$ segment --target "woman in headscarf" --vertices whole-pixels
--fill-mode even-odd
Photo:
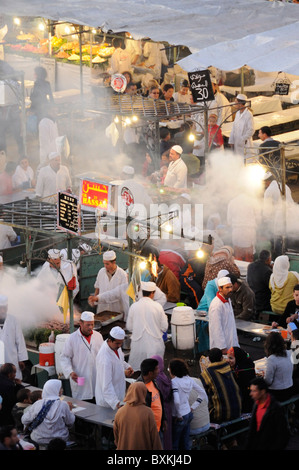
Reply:
[[[42,395],[42,399],[36,401],[22,417],[22,423],[28,431],[30,435],[30,439],[34,442],[40,445],[47,445],[52,439],[57,438],[63,439],[66,442],[69,438],[69,430],[73,425],[75,421],[75,416],[71,411],[72,407],[71,403],[60,400],[62,385],[61,380],[55,379],[50,379],[44,384]]]
[[[163,433],[163,450],[172,450],[172,414],[173,398],[171,380],[164,372],[164,361],[162,357],[156,355],[151,358],[158,360],[159,374],[155,379],[164,399],[164,411],[166,416],[167,424],[167,429]]]
[[[125,405],[118,410],[115,416],[113,428],[115,443],[117,450],[162,450],[162,446],[152,409],[146,406],[146,402],[147,388],[143,382],[134,382],[129,387],[124,401]]]
[[[251,412],[254,403],[250,396],[250,383],[256,376],[254,363],[246,351],[238,347],[233,347],[228,350],[227,355],[227,359],[230,365],[233,372],[234,377],[239,387],[242,398],[242,412],[245,413]]]
[[[219,271],[222,270],[226,270],[240,278],[240,271],[237,265],[235,264],[233,254],[233,248],[229,246],[223,246],[222,248],[216,251],[211,255],[206,264],[205,271],[204,279],[202,285],[203,290],[205,289],[207,282],[216,278]]]
[[[270,278],[269,286],[271,293],[271,297],[270,302],[272,311],[278,314],[283,314],[285,310],[286,306],[289,301],[293,299],[293,290],[295,285],[298,284],[299,276],[297,272],[293,271],[289,271],[290,264],[288,256],[282,255],[276,258],[274,262],[273,268],[273,272]]]

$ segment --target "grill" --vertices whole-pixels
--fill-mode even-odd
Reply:
[[[57,225],[57,205],[33,200],[27,198],[22,200],[16,201],[2,205],[0,210],[2,213],[2,218],[5,223],[21,228],[26,228],[43,232],[63,232]],[[81,233],[93,232],[95,229],[96,222],[94,213],[86,211],[81,211]]]

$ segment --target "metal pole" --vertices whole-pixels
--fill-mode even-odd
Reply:
[[[79,46],[80,64],[80,89],[81,99],[83,95],[83,75],[82,58],[82,39],[83,27],[81,26],[79,26]]]
[[[68,290],[69,303],[70,319],[70,333],[74,332],[74,326],[73,307],[73,292],[72,290]],[[71,237],[69,234],[67,237],[67,248],[68,258],[72,263],[72,248]]]
[[[23,75],[22,73],[21,80],[21,105],[22,125],[22,135],[23,147],[24,155],[27,155],[27,142],[26,144],[27,138],[26,119],[26,114],[25,95],[25,94],[24,73]]]
[[[285,149],[283,145],[280,147],[281,167],[281,184],[282,206],[283,204],[282,213],[283,220],[282,223],[282,254],[284,254],[286,250],[286,227],[287,223],[286,210],[286,175],[285,154]]]

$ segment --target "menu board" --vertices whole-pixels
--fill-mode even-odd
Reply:
[[[210,77],[210,70],[201,70],[203,71],[189,72],[188,76],[193,99],[194,103],[199,102],[211,101],[214,100],[214,96],[213,89]]]
[[[81,180],[80,195],[80,204],[86,208],[94,209],[99,208],[105,210],[109,208],[111,193],[111,185],[103,182],[94,180],[83,179]]]
[[[280,82],[276,82],[275,85],[275,94],[282,95],[288,95],[289,91],[290,84],[282,81]]]
[[[57,217],[57,224],[59,228],[72,233],[79,234],[80,230],[79,218],[78,197],[74,195],[68,193],[62,192],[58,192]]]

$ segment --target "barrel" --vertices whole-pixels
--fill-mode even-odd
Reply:
[[[195,342],[195,321],[194,312],[192,308],[187,306],[180,306],[174,308],[172,313],[171,320],[171,324],[172,342],[175,349],[182,350],[193,349]]]
[[[58,377],[59,377],[63,376],[63,373],[60,361],[60,357],[62,353],[66,339],[69,337],[69,334],[58,334],[60,335],[56,335],[55,344],[55,359],[56,373]]]
[[[54,366],[55,364],[54,344],[52,343],[41,343],[39,347],[39,365],[47,367]]]

